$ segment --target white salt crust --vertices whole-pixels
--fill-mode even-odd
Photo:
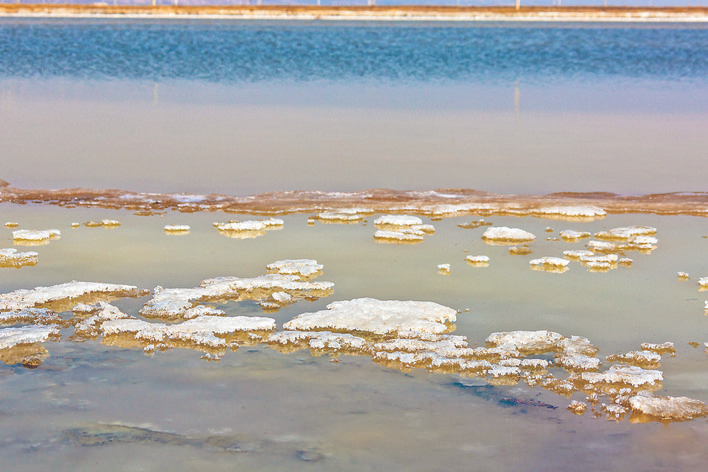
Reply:
[[[284,221],[280,219],[270,218],[266,220],[251,220],[240,222],[235,221],[223,222],[215,222],[213,224],[221,234],[231,238],[240,239],[248,239],[258,237],[264,235],[266,231],[283,229]]]
[[[423,221],[419,218],[414,216],[402,215],[383,215],[376,219],[373,223],[377,226],[396,226],[400,227],[422,225]]]
[[[677,276],[679,280],[686,280],[690,279],[690,274],[685,272],[677,272]]]
[[[14,241],[35,241],[33,242],[46,241],[52,239],[57,238],[61,235],[60,231],[56,229],[51,229],[47,230],[17,230],[12,232]]]
[[[489,257],[484,255],[481,255],[477,256],[466,256],[465,261],[473,265],[488,265],[490,261]]]
[[[702,277],[698,279],[698,283],[701,287],[702,288],[708,288],[708,277]]]
[[[621,362],[625,364],[634,365],[641,367],[652,366],[658,366],[661,359],[661,355],[653,351],[645,350],[640,351],[632,351],[622,354],[611,355],[607,357],[607,362]]]
[[[75,333],[80,336],[97,336],[101,333],[100,328],[101,324],[106,321],[124,319],[129,318],[129,316],[121,311],[116,307],[104,302],[99,302],[95,305],[77,304],[73,310],[76,313],[87,313],[92,315],[81,321],[75,325]]]
[[[424,233],[420,231],[410,230],[393,231],[385,230],[377,230],[374,235],[375,240],[388,240],[392,241],[413,242],[419,242],[423,241],[424,237]]]
[[[559,233],[562,240],[569,242],[577,241],[581,239],[589,238],[591,235],[587,232],[580,232],[572,230],[564,230]]]
[[[55,327],[33,326],[24,326],[16,328],[4,328],[0,329],[0,349],[9,349],[17,345],[26,344],[38,343],[46,341],[51,337],[55,337],[60,335],[59,329]]]
[[[708,415],[708,407],[701,401],[685,397],[657,396],[647,392],[640,392],[629,399],[629,404],[635,413],[640,413],[665,420],[682,421],[689,420]]]
[[[0,313],[0,325],[19,324],[48,325],[62,323],[63,319],[56,313],[50,310],[42,308],[28,308],[20,310]]]
[[[165,225],[164,228],[163,228],[165,232],[172,233],[177,233],[188,232],[192,229],[189,225]]]
[[[663,375],[661,371],[655,370],[649,370],[634,366],[613,365],[606,371],[601,373],[585,372],[580,375],[582,380],[591,384],[625,384],[630,385],[636,388],[646,386],[650,386],[663,381]]]
[[[302,278],[309,278],[320,274],[324,267],[315,260],[309,259],[296,259],[294,260],[282,260],[271,263],[265,267],[268,271],[286,275],[296,275]]]
[[[535,216],[548,217],[563,217],[571,219],[577,218],[580,219],[592,219],[603,218],[606,216],[606,212],[601,208],[593,206],[569,206],[565,207],[548,207],[531,210],[530,213]]]
[[[619,241],[623,241],[627,242],[638,236],[648,236],[656,234],[657,229],[649,226],[630,226],[628,227],[621,227],[595,233],[594,237],[602,240]]]
[[[14,248],[8,248],[4,249],[0,249],[0,266],[11,266],[18,267],[26,265],[34,265],[38,263],[38,253],[33,251],[21,252]]]
[[[500,227],[491,227],[486,230],[482,236],[482,239],[486,241],[511,243],[526,242],[535,240],[536,236],[528,232],[518,228]]]
[[[456,319],[456,310],[431,302],[409,301],[385,301],[368,298],[361,298],[352,300],[335,302],[328,305],[326,310],[298,315],[292,320],[284,324],[284,328],[290,330],[334,329],[334,330],[361,331],[379,334],[384,334],[407,330],[412,330],[427,333],[444,333],[448,328],[445,323],[453,323]]]
[[[115,294],[119,294],[122,296],[135,296],[139,295],[141,291],[135,286],[112,284],[96,282],[81,282],[73,281],[68,283],[46,287],[39,287],[30,290],[22,289],[12,292],[4,294],[0,294],[0,311],[11,311],[20,310],[58,301],[67,300],[84,296],[98,293],[110,295]]]
[[[585,250],[565,250],[567,251],[563,251],[563,255],[568,258],[576,260],[581,258],[584,257],[589,257],[594,255],[595,254],[591,251]]]
[[[451,265],[446,263],[442,264],[438,264],[437,267],[439,273],[442,274],[448,275],[449,274],[451,269]]]
[[[569,265],[569,261],[565,259],[554,257],[543,257],[536,259],[530,260],[529,263],[532,266],[545,266],[555,268],[564,268]]]

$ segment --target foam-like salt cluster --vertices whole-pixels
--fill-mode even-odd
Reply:
[[[407,330],[412,330],[427,333],[442,333],[448,330],[448,323],[454,322],[456,318],[456,310],[432,302],[412,301],[385,301],[368,298],[361,298],[352,300],[335,302],[328,305],[326,310],[298,315],[292,320],[284,324],[284,328],[290,330],[310,330],[321,329],[351,331],[360,331],[379,334],[384,334]]]
[[[302,280],[307,280],[321,275],[324,267],[315,260],[307,259],[296,259],[294,260],[283,260],[274,262],[267,265],[266,268],[270,273],[276,273],[286,275],[296,275]]]
[[[25,344],[41,343],[48,340],[53,337],[58,337],[60,334],[59,329],[55,327],[33,326],[24,326],[15,328],[4,328],[0,329],[0,350],[10,349],[18,345]]]
[[[524,230],[517,228],[511,228],[501,226],[503,227],[491,227],[486,230],[482,236],[482,239],[486,242],[490,243],[511,244],[522,242],[527,242],[535,240],[536,236]]]
[[[191,229],[189,225],[165,225],[163,229],[167,233],[186,233],[190,231]]]
[[[298,275],[268,274],[254,278],[222,277],[204,280],[199,287],[166,289],[159,286],[155,288],[153,298],[146,303],[140,311],[143,316],[154,318],[173,319],[183,318],[186,312],[201,302],[234,300],[239,301],[248,299],[262,301],[267,303],[266,307],[271,309],[293,302],[297,299],[306,298],[320,298],[331,294],[334,284],[330,282],[313,282],[301,281]],[[276,294],[284,293],[288,298]]]
[[[582,239],[589,238],[591,235],[587,232],[580,232],[572,230],[564,230],[559,233],[562,240],[569,242],[573,242],[578,241]]]
[[[94,282],[81,282],[74,281],[66,283],[47,287],[40,287],[30,290],[23,289],[0,295],[0,311],[15,311],[78,298],[91,295],[100,294],[109,297],[135,297],[146,293],[134,286]]]
[[[0,267],[10,267],[19,268],[25,266],[32,266],[38,264],[38,253],[33,251],[21,252],[14,248],[8,248],[4,249],[0,249]]]
[[[685,397],[656,396],[648,392],[640,392],[629,399],[629,404],[635,413],[639,413],[662,420],[682,421],[689,420],[708,415],[708,407],[701,401]]]

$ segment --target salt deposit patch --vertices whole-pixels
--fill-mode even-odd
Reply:
[[[290,330],[308,330],[323,329],[347,331],[361,331],[379,334],[385,334],[408,330],[418,331],[426,333],[442,333],[450,329],[446,323],[453,323],[456,319],[456,310],[432,302],[410,301],[385,301],[368,298],[361,298],[352,300],[335,302],[328,305],[326,310],[298,315],[292,320],[284,324],[284,328]]]
[[[344,209],[340,209],[327,211],[319,213],[316,218],[323,223],[335,223],[340,224],[357,223],[363,220],[366,216],[374,213],[374,211],[368,208],[348,208]]]
[[[267,265],[266,268],[269,273],[277,273],[285,275],[296,275],[302,280],[308,280],[316,277],[322,274],[324,266],[311,259],[295,259],[293,260],[283,260],[274,262]]]
[[[572,230],[564,230],[559,233],[562,240],[568,242],[573,242],[588,238],[591,236],[589,232],[580,232]]]
[[[163,229],[166,233],[171,234],[184,234],[189,233],[191,229],[189,225],[165,225]]]
[[[21,344],[29,344],[45,342],[51,338],[56,338],[60,336],[59,328],[54,327],[32,326],[25,326],[16,328],[4,328],[0,329],[0,350],[10,349]]]
[[[111,219],[105,219],[98,221],[89,221],[84,223],[84,226],[89,227],[96,227],[115,228],[121,225],[119,221]]]
[[[424,241],[424,233],[420,231],[412,230],[391,231],[387,230],[379,230],[374,233],[374,238],[377,242],[392,243],[418,243]]]
[[[660,367],[661,355],[656,352],[647,350],[640,351],[632,351],[622,354],[611,355],[607,357],[607,362],[619,362],[626,364],[644,368],[654,369]]]
[[[558,273],[562,273],[568,270],[569,261],[565,259],[554,257],[543,257],[529,261],[531,269],[536,270]]]
[[[657,396],[647,392],[641,392],[629,399],[629,404],[635,414],[641,414],[661,420],[682,421],[690,420],[708,415],[708,407],[701,401],[685,397]]]
[[[61,232],[56,229],[50,229],[48,230],[19,230],[13,231],[13,243],[21,245],[41,245],[46,244],[51,240],[60,238]]]
[[[601,240],[616,241],[623,241],[627,242],[638,236],[650,236],[656,234],[657,229],[649,226],[630,226],[628,227],[620,227],[596,233],[594,237]]]
[[[8,248],[4,249],[0,249],[0,267],[8,267],[19,268],[25,266],[35,266],[38,262],[38,253],[32,251],[24,252],[20,252],[16,249],[12,248]]]
[[[226,222],[215,222],[213,224],[222,235],[232,238],[239,239],[249,239],[258,237],[264,235],[266,231],[283,229],[284,221],[280,219],[270,218],[266,220],[251,220],[240,222],[233,220]]]
[[[474,267],[489,267],[490,257],[483,255],[479,255],[477,256],[466,256],[465,261],[470,265]]]
[[[39,287],[29,290],[23,289],[0,295],[0,311],[14,311],[56,303],[69,301],[88,296],[97,295],[106,298],[135,297],[144,295],[148,292],[134,286],[93,282],[81,282],[73,281],[68,283],[46,287]]]
[[[492,244],[513,244],[535,240],[536,236],[524,230],[518,228],[500,227],[491,227],[486,230],[482,236],[483,241]]]
[[[606,371],[601,373],[585,372],[581,374],[581,379],[590,384],[621,385],[629,385],[636,388],[645,387],[659,387],[663,379],[663,375],[661,371],[655,370],[649,370],[634,366],[613,365]]]
[[[375,226],[383,228],[388,227],[406,227],[422,225],[423,221],[419,217],[404,215],[383,215],[374,221]]]
[[[300,331],[281,331],[283,332],[273,333],[265,341],[282,352],[291,352],[302,349],[321,350],[325,350],[333,352],[360,353],[367,353],[371,351],[371,344],[363,338],[344,333],[334,333],[327,331],[318,331],[314,332]]]
[[[573,260],[577,260],[583,257],[590,257],[594,255],[595,254],[591,251],[585,250],[565,250],[567,251],[563,251],[563,255],[568,258]]]
[[[571,221],[591,221],[605,217],[606,213],[603,209],[593,206],[553,206],[533,209],[528,212],[532,215],[539,217]]]
[[[11,221],[7,221],[9,222],[5,222],[4,225],[9,228],[15,228],[19,226],[19,223],[17,222]]]
[[[0,325],[26,324],[41,325],[59,325],[64,324],[63,318],[55,312],[44,308],[27,308],[20,310],[0,313]]]

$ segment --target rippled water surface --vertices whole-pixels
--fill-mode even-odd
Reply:
[[[287,190],[327,190],[469,188],[509,194],[543,194],[560,191],[602,191],[629,194],[706,191],[708,135],[708,29],[701,25],[446,24],[104,20],[0,20],[0,178],[20,188],[118,188],[137,191],[248,194]],[[255,340],[220,354],[198,348],[153,350],[139,343],[75,337],[73,327],[64,327],[59,341],[45,342],[41,365],[32,370],[14,362],[0,365],[0,458],[14,470],[151,470],[161,466],[176,470],[549,470],[578,468],[600,470],[695,470],[705,463],[706,418],[671,423],[611,421],[600,405],[578,417],[566,409],[572,400],[587,401],[584,392],[564,396],[538,385],[414,369],[326,351],[282,352]],[[705,300],[696,280],[707,275],[708,225],[703,217],[623,213],[586,222],[473,214],[425,221],[437,230],[415,245],[381,244],[373,238],[375,214],[349,225],[308,221],[314,213],[284,215],[282,228],[250,239],[227,237],[212,226],[215,221],[261,219],[254,215],[174,211],[140,217],[126,210],[50,207],[41,203],[20,205],[0,203],[0,223],[17,222],[18,228],[0,226],[0,247],[38,252],[37,265],[0,269],[0,294],[79,280],[131,284],[146,289],[195,287],[204,279],[221,276],[257,277],[275,260],[312,258],[325,266],[317,280],[334,282],[332,295],[304,300],[266,313],[254,300],[216,304],[230,316],[269,316],[278,328],[300,313],[320,310],[333,301],[363,298],[434,301],[458,311],[453,334],[466,337],[471,347],[483,346],[492,331],[547,330],[589,338],[607,368],[606,356],[640,349],[641,342],[674,342],[677,353],[662,357],[663,384],[655,395],[687,396],[708,403]],[[529,260],[585,247],[588,239],[571,243],[558,240],[561,229],[594,232],[631,225],[656,227],[656,249],[625,252],[633,264],[599,273],[573,261],[565,274],[530,270]],[[509,247],[485,244],[480,237],[487,226],[467,230],[457,226],[483,217],[495,226],[520,227],[537,235],[529,255],[509,255]],[[59,228],[62,237],[40,246],[13,245],[12,230]],[[124,313],[134,317],[151,296],[113,301]],[[489,267],[474,267],[464,262],[467,255],[489,255]],[[167,235],[166,224],[189,224],[189,234]],[[84,222],[117,219],[119,227],[86,227]],[[437,265],[451,263],[450,275],[439,275]]]

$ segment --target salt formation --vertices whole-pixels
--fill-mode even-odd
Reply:
[[[7,221],[9,222],[5,222],[4,225],[9,228],[14,228],[19,226],[19,223],[12,221]]]
[[[549,272],[562,273],[568,270],[569,261],[565,259],[554,257],[541,257],[543,258],[534,259],[529,262],[531,269]]]
[[[628,402],[635,414],[642,414],[662,420],[681,421],[689,420],[708,415],[708,408],[703,402],[685,397],[657,396],[647,392],[640,392],[635,396],[629,398]]]
[[[0,350],[10,349],[18,345],[38,343],[44,342],[52,338],[56,338],[60,336],[59,329],[55,327],[26,326],[15,328],[4,328],[0,329]]]
[[[650,236],[656,234],[657,229],[649,226],[631,226],[629,227],[620,227],[596,233],[594,237],[601,240],[612,241],[622,241],[627,242],[639,236]]]
[[[378,334],[385,334],[412,330],[421,332],[438,334],[448,330],[448,323],[453,323],[456,318],[456,310],[431,302],[407,301],[383,301],[370,298],[362,298],[353,300],[334,302],[328,305],[326,310],[299,315],[283,325],[286,330],[310,330],[321,329],[351,331],[361,331]]]
[[[580,375],[583,381],[593,385],[597,384],[602,385],[629,385],[636,388],[641,387],[654,387],[659,388],[663,378],[662,372],[657,370],[649,370],[633,366],[613,365],[606,371],[601,373],[585,372]]]
[[[30,290],[23,289],[0,295],[0,311],[16,311],[24,309],[58,303],[67,302],[89,296],[97,296],[103,299],[126,297],[135,297],[144,295],[148,292],[134,286],[92,282],[81,282],[73,281],[68,283],[46,287],[40,287]]]
[[[91,305],[80,303],[75,306],[72,311],[75,315],[86,318],[74,324],[75,334],[79,336],[90,337],[95,337],[101,334],[101,324],[106,321],[129,318],[129,316],[123,313],[116,307],[104,302],[98,302],[97,304]]]
[[[420,218],[414,216],[402,215],[383,215],[375,220],[374,225],[378,228],[373,237],[379,242],[412,243],[422,242],[425,235],[434,233],[435,229],[432,225],[424,224]]]
[[[363,220],[366,215],[374,214],[373,210],[366,208],[354,208],[339,209],[322,212],[317,215],[316,219],[323,223],[336,223],[340,224],[357,223]]]
[[[464,223],[458,224],[457,226],[464,229],[472,229],[477,228],[483,226],[490,226],[493,224],[482,219],[480,219],[475,221]]]
[[[110,219],[104,219],[100,221],[90,221],[83,223],[87,227],[97,227],[114,228],[120,226],[121,224],[119,221]]]
[[[58,229],[50,229],[48,230],[19,230],[13,231],[13,240],[15,244],[28,245],[41,245],[46,244],[51,240],[60,238],[61,233]]]
[[[337,353],[343,352],[353,354],[370,351],[370,343],[364,339],[350,334],[338,333],[334,333],[327,331],[282,331],[280,332],[271,334],[266,340],[268,344],[282,352],[292,352],[301,349],[308,348],[315,351],[320,351],[325,350]]]
[[[266,220],[251,220],[240,222],[233,220],[226,222],[215,222],[213,224],[222,235],[232,238],[239,239],[246,239],[255,238],[264,235],[266,231],[283,229],[284,221],[280,219],[270,218]]]
[[[582,239],[589,238],[591,235],[587,232],[581,232],[570,230],[564,230],[559,233],[562,240],[568,242],[573,242],[578,241]]]
[[[480,255],[478,256],[466,256],[465,261],[470,265],[474,267],[485,267],[489,266],[490,259],[488,256]]]
[[[521,229],[505,227],[491,227],[486,230],[482,236],[483,241],[490,244],[515,244],[521,242],[526,242],[535,240],[536,236]]]
[[[622,354],[609,355],[606,360],[609,362],[618,362],[639,367],[653,369],[660,367],[661,354],[648,350],[644,350],[640,351],[632,351]]]
[[[315,260],[307,259],[298,259],[296,260],[283,260],[274,262],[267,265],[266,268],[269,273],[276,273],[284,275],[296,275],[302,280],[306,281],[321,275],[324,267]]]
[[[163,229],[166,233],[171,234],[181,234],[188,233],[191,229],[189,225],[165,225]]]
[[[10,267],[19,268],[25,266],[35,266],[38,262],[38,253],[33,251],[23,252],[19,252],[17,249],[11,248],[0,249],[0,267]]]
[[[677,276],[679,280],[684,281],[685,281],[690,279],[690,275],[688,273],[684,272],[677,272]]]
[[[234,349],[238,347],[238,343],[226,337],[244,333],[247,340],[250,333],[253,339],[261,339],[260,333],[272,331],[275,327],[275,322],[272,318],[240,316],[232,317],[221,317],[202,315],[184,322],[175,324],[152,323],[133,318],[117,319],[106,321],[99,326],[105,337],[103,342],[110,345],[130,345],[130,340],[146,343],[147,351],[154,350],[155,345],[150,343],[157,343],[162,350],[171,347],[228,348]],[[153,345],[153,349],[148,348]]]
[[[441,275],[449,275],[451,266],[450,264],[440,264],[437,266],[438,272]]]
[[[510,255],[527,255],[533,253],[532,249],[527,246],[511,246],[508,251]]]
[[[676,350],[675,351],[674,343],[670,342],[666,342],[661,344],[651,343],[641,343],[641,348],[642,350],[654,352],[658,354],[675,354]]]
[[[261,306],[268,309],[277,309],[282,306],[287,305],[304,298],[315,299],[331,295],[334,283],[328,282],[310,282],[300,280],[300,275],[268,274],[253,278],[223,277],[208,279],[201,282],[199,287],[166,289],[159,286],[155,288],[153,298],[144,305],[140,312],[143,316],[152,318],[173,319],[184,318],[185,312],[200,303],[211,302],[254,300],[261,302]]]
[[[590,257],[595,255],[592,251],[584,250],[565,250],[567,251],[563,251],[563,255],[569,259],[578,260],[583,257]]]
[[[531,215],[539,217],[556,219],[570,221],[591,221],[605,217],[606,213],[603,209],[593,206],[557,206],[553,207],[546,207],[529,210]]]
[[[702,291],[708,289],[708,277],[702,277],[698,279],[698,283]]]
[[[410,229],[406,229],[398,231],[393,231],[379,230],[375,232],[374,237],[377,242],[411,243],[416,243],[424,241],[424,232]]]
[[[20,310],[0,313],[0,325],[28,324],[39,325],[60,325],[64,324],[63,318],[55,312],[44,308],[26,308]]]

